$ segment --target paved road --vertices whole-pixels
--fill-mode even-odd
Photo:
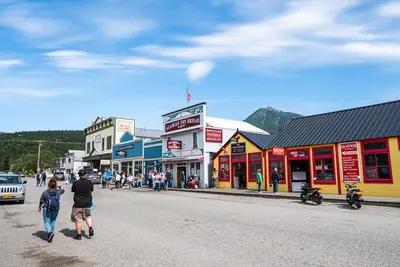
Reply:
[[[1,266],[146,266],[208,266],[286,266],[399,266],[400,258],[400,210],[395,208],[366,206],[357,211],[341,205],[324,203],[319,207],[287,200],[260,199],[172,192],[155,192],[131,190],[104,190],[97,187],[94,194],[95,202],[94,223],[95,237],[91,240],[85,238],[81,241],[76,241],[72,238],[75,234],[70,218],[70,208],[72,204],[72,193],[63,194],[61,211],[57,226],[58,230],[53,243],[49,244],[42,240],[45,236],[41,215],[36,210],[39,197],[44,188],[35,188],[30,181],[28,187],[28,197],[25,205],[0,205],[0,236]]]

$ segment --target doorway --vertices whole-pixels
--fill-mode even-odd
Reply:
[[[176,176],[177,180],[177,184],[176,182],[177,187],[181,186],[181,181],[180,177],[182,172],[186,173],[185,174],[186,179],[187,181],[187,177],[186,166],[178,166],[177,168],[177,172]]]
[[[310,173],[310,165],[309,160],[294,160],[289,162],[290,170],[290,174],[291,192],[301,192],[301,187],[303,183],[307,183],[311,184]]]
[[[233,181],[232,188],[245,189],[247,188],[247,171],[246,162],[235,162],[237,163],[232,163],[232,172],[234,177]]]

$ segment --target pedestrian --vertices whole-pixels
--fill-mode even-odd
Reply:
[[[257,180],[258,189],[258,193],[262,193],[261,191],[261,187],[263,180],[262,174],[261,173],[261,169],[258,169],[257,172],[256,176]]]
[[[68,173],[66,173],[65,180],[65,185],[68,185],[69,183],[70,177]]]
[[[75,181],[75,174],[73,171],[71,174],[71,181],[70,181],[72,185]]]
[[[117,171],[115,179],[115,188],[117,188],[118,189],[120,185],[121,180],[121,176]]]
[[[278,193],[278,184],[279,186],[280,173],[279,173],[277,168],[274,168],[274,173],[273,171],[272,175],[271,179],[272,177],[273,187],[273,191],[274,193]]]
[[[185,173],[186,172],[182,171],[180,176],[181,188],[182,189],[184,189],[185,185],[185,179],[186,181]]]
[[[216,182],[218,177],[218,173],[216,169],[214,167],[213,170],[211,182],[211,189],[215,189],[216,187]]]
[[[107,184],[107,177],[108,179],[107,174],[107,173],[105,170],[104,172],[101,179],[102,184],[102,188],[105,189],[107,185],[106,182]]]
[[[148,176],[148,178],[149,188],[153,188],[152,173],[152,171],[149,171]]]
[[[59,212],[60,204],[60,196],[64,193],[64,189],[61,189],[61,186],[57,187],[57,182],[55,178],[51,178],[48,184],[48,189],[42,193],[39,204],[38,212],[41,212],[43,208],[43,217],[45,229],[47,233],[47,243],[51,243],[54,237],[55,225],[57,217]]]
[[[42,186],[46,186],[46,180],[47,176],[45,170],[42,174],[42,181],[40,185],[40,186],[44,185]]]
[[[158,193],[161,189],[161,174],[156,171],[155,172],[155,191],[158,191]]]
[[[166,183],[167,183],[166,179],[166,175],[165,175],[164,171],[161,171],[160,175],[161,177],[161,189],[163,190],[165,190],[163,189],[168,190]]]
[[[168,189],[168,188],[170,185],[172,189],[173,187],[172,183],[173,179],[171,172],[170,168],[169,170],[168,168],[166,175],[166,185],[165,187],[167,191]]]
[[[142,174],[138,174],[137,177],[136,185],[137,187],[141,187],[142,189],[143,185],[143,181],[142,181],[143,179]]]
[[[94,189],[93,183],[89,180],[86,179],[86,171],[82,169],[78,174],[80,178],[79,180],[75,182],[72,186],[72,191],[74,194],[74,204],[72,208],[71,218],[75,225],[76,230],[77,234],[75,238],[77,240],[81,240],[82,236],[81,237],[82,224],[84,220],[89,228],[89,237],[94,236],[94,231],[92,225],[91,210],[93,203],[92,192]]]
[[[41,178],[41,176],[39,172],[36,174],[37,186],[37,187],[40,186]]]
[[[125,186],[126,182],[126,176],[124,172],[122,172],[121,179],[121,188],[123,188]]]

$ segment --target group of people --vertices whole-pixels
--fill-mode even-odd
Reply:
[[[44,172],[38,172],[36,175],[37,187],[45,186],[46,185],[46,181],[47,177],[46,171],[42,171]]]
[[[111,182],[114,182],[115,186],[115,188],[122,188],[126,186],[131,187],[143,187],[143,175],[139,173],[134,178],[134,176],[130,174],[126,174],[125,172],[115,172],[113,176],[109,175],[105,170],[101,178],[102,186],[104,188],[110,188]]]
[[[86,179],[86,170],[80,170],[78,174],[80,179],[73,183],[71,190],[74,194],[74,203],[72,208],[71,217],[72,222],[75,223],[76,235],[75,240],[82,240],[82,223],[85,221],[89,229],[89,238],[94,237],[94,231],[92,225],[92,215],[94,204],[92,194],[94,188],[92,182]],[[38,212],[43,212],[44,225],[47,233],[47,242],[51,243],[54,237],[56,221],[60,210],[60,199],[62,194],[66,191],[59,186],[58,186],[55,178],[51,178],[48,184],[48,189],[42,193],[39,203]]]
[[[155,170],[150,171],[148,175],[149,187],[154,189],[154,190],[159,192],[162,190],[168,190],[169,187],[173,188],[174,187],[174,183],[173,176],[171,172],[172,171],[168,169],[166,174],[162,171],[158,172],[159,171]]]

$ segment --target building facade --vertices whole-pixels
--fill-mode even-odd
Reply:
[[[245,122],[208,117],[206,103],[204,102],[168,113],[163,115],[163,127],[164,131],[162,153],[163,170],[170,169],[174,177],[175,183],[178,186],[180,174],[184,172],[186,176],[192,176],[197,175],[200,188],[208,188],[211,174],[211,158],[232,135],[236,132],[237,128],[243,128],[251,132],[259,133],[268,135],[268,133],[260,129]]]
[[[149,172],[156,170],[158,171],[162,171],[162,162],[161,164],[162,156],[162,141],[161,139],[159,140],[155,140],[145,141],[143,144],[144,149],[143,156],[143,164],[144,162],[143,168],[145,177],[144,181],[146,185],[148,182],[148,176]]]
[[[65,167],[65,172],[69,174],[74,173],[76,173],[81,169],[87,166],[87,162],[83,162],[83,158],[85,155],[85,151],[83,150],[68,150],[68,151],[65,155],[66,160]]]
[[[113,146],[119,144],[122,136],[127,132],[133,135],[135,134],[135,120],[130,119],[111,117],[110,118],[98,117],[92,124],[91,126],[84,129],[85,135],[85,157],[82,159],[93,169],[97,169],[103,171],[111,168],[111,163]]]

